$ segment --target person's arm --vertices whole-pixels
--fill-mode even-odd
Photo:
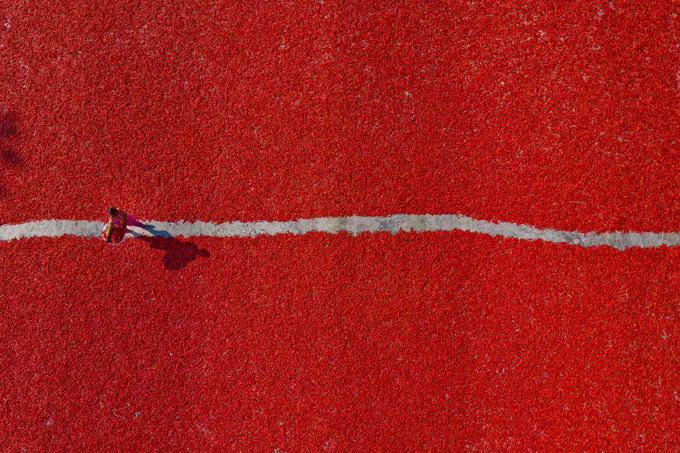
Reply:
[[[106,227],[105,232],[105,241],[108,243],[110,243],[110,239],[113,229],[113,224],[110,220]]]

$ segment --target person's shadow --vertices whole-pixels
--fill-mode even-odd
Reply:
[[[183,241],[174,237],[166,231],[158,230],[151,224],[147,224],[142,228],[151,233],[153,236],[140,235],[136,235],[136,238],[148,243],[154,249],[165,250],[162,260],[167,270],[179,270],[198,257],[210,257],[208,250],[199,248],[195,243],[188,241]]]

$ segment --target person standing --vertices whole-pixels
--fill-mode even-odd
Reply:
[[[109,221],[103,232],[102,232],[107,243],[110,243],[112,236],[121,237],[117,242],[121,240],[126,231],[128,226],[132,226],[144,228],[146,225],[137,220],[136,216],[135,216],[115,207],[110,207],[107,211],[110,217]]]

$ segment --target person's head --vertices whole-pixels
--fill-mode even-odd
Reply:
[[[118,210],[114,207],[110,207],[108,210],[109,215],[113,217],[116,217],[118,214]]]

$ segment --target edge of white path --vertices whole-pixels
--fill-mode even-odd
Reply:
[[[259,235],[302,234],[313,232],[337,233],[346,232],[353,234],[387,231],[393,234],[400,231],[429,232],[457,230],[525,240],[542,240],[555,243],[566,243],[585,247],[596,246],[609,246],[621,250],[632,247],[680,246],[680,233],[622,232],[586,233],[537,228],[527,225],[479,220],[461,215],[398,215],[381,217],[366,217],[358,216],[303,219],[288,221],[229,222],[219,224],[199,221],[193,222],[172,222],[148,221],[149,228],[143,229],[131,229],[131,235],[178,237],[210,236],[215,237],[254,237]],[[42,220],[20,224],[0,225],[0,240],[4,241],[23,238],[40,237],[56,237],[67,235],[86,237],[99,237],[104,226],[103,222],[71,220]]]

